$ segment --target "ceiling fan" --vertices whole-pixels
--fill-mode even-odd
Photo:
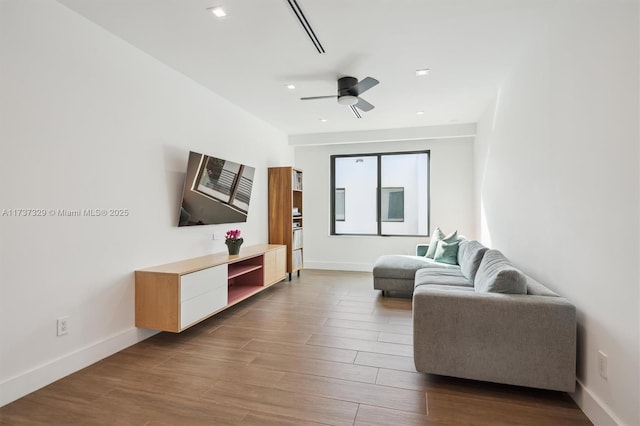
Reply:
[[[379,81],[371,77],[367,77],[360,81],[353,77],[346,76],[337,80],[338,91],[336,95],[316,96],[299,98],[302,100],[310,100],[332,98],[337,98],[338,103],[342,105],[350,106],[356,115],[359,116],[355,110],[354,106],[366,112],[372,110],[374,106],[358,96],[362,93],[379,84]]]

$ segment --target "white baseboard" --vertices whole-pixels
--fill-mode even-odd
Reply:
[[[578,380],[576,386],[575,392],[569,394],[576,403],[595,426],[623,426],[623,422],[618,419],[608,406],[595,395]]]
[[[339,271],[349,271],[368,272],[372,272],[373,264],[363,263],[322,262],[320,261],[309,261],[305,260],[304,265],[306,269],[334,270]]]
[[[156,331],[133,328],[74,351],[70,353],[12,377],[0,383],[0,407],[10,403],[51,383],[92,364],[102,359],[156,334]]]

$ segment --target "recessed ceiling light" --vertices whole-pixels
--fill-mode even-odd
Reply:
[[[417,70],[416,71],[416,76],[424,76],[428,75],[430,70],[428,69],[419,69]]]
[[[293,84],[288,84],[287,83],[286,88],[290,90],[294,90],[296,86]]]
[[[320,121],[323,122],[327,122],[328,120],[324,118],[321,118]]]
[[[416,115],[424,115],[424,111],[418,111],[417,110]]]
[[[224,17],[227,15],[225,10],[220,6],[216,6],[216,7],[209,8],[208,10],[212,13],[217,17],[219,18]]]

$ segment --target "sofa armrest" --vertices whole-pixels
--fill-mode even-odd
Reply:
[[[424,257],[426,255],[429,245],[430,244],[417,244],[416,247],[416,256],[420,256]]]
[[[481,293],[468,289],[453,289],[447,286],[423,285],[415,289],[413,299],[414,357],[417,371],[494,382],[565,391],[573,391],[575,387],[576,359],[576,309],[566,299],[559,297],[489,293]]]

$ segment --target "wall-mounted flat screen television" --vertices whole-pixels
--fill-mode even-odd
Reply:
[[[255,172],[255,168],[215,157],[190,151],[179,218],[179,226],[187,226],[229,223],[246,222]]]

